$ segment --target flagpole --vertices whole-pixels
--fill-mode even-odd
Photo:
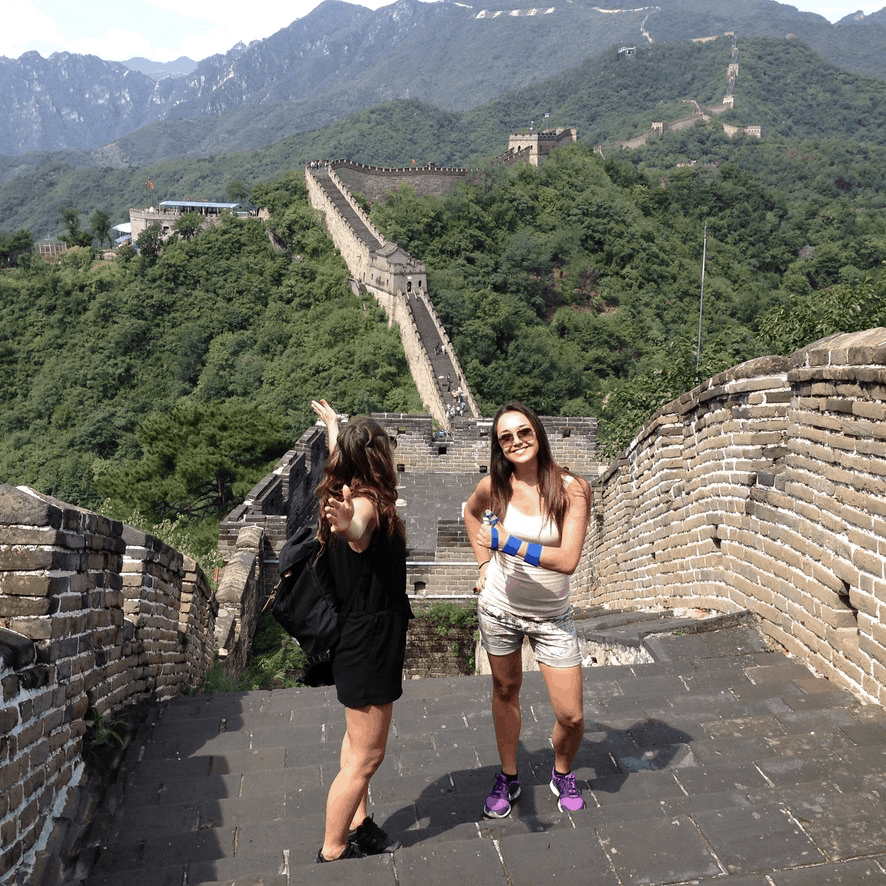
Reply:
[[[704,226],[703,245],[703,252],[701,276],[701,289],[699,311],[699,316],[696,367],[696,381],[698,381],[698,373],[700,362],[701,345],[702,335],[702,316],[703,310],[704,288],[706,253],[706,233],[707,225],[706,222]]]

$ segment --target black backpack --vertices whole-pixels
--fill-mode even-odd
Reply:
[[[354,595],[353,590],[345,606],[341,607],[330,568],[328,550],[321,555],[321,546],[313,527],[301,527],[285,543],[279,554],[279,578],[265,607],[270,605],[273,616],[281,625],[301,646],[307,657],[304,673],[304,682],[310,686],[333,686],[332,659],[341,634],[341,626],[348,614]]]

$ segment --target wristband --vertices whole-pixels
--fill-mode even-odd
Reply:
[[[522,544],[522,540],[514,536],[509,536],[508,540],[502,548],[502,552],[512,556],[517,554]]]
[[[542,546],[537,543],[530,543],[528,546],[527,551],[524,557],[524,561],[529,564],[538,567],[542,550]]]
[[[491,549],[494,551],[498,550],[499,536],[497,527],[493,526],[491,528]]]

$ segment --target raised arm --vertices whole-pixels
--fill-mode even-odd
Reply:
[[[337,440],[339,427],[338,415],[325,399],[310,401],[311,409],[316,413],[326,426],[327,432],[327,440],[328,450],[330,454],[334,451]]]

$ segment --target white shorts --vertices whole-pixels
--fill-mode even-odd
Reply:
[[[581,665],[582,659],[571,606],[565,614],[549,619],[531,619],[511,614],[479,602],[477,610],[482,646],[489,655],[505,656],[519,650],[522,646],[524,636],[528,638],[537,661],[554,668],[567,668]]]

